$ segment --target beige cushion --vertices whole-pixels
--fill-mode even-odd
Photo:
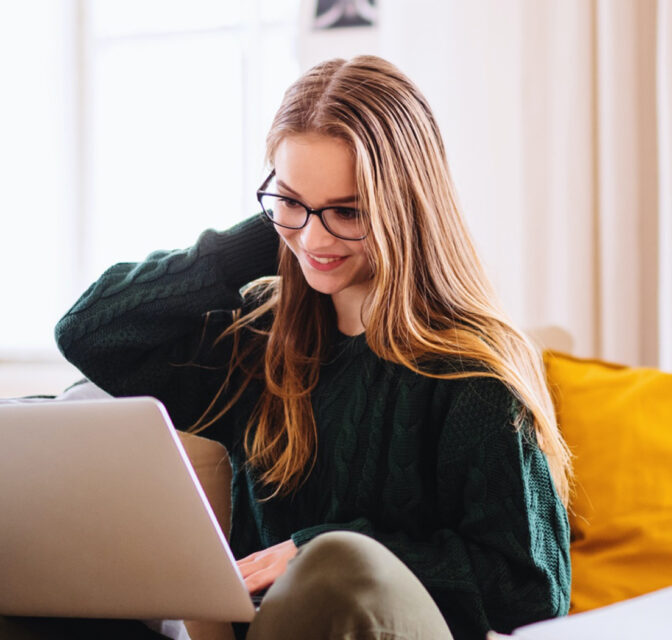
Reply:
[[[217,442],[200,436],[182,432],[178,432],[182,443],[224,534],[228,537],[230,530],[230,498],[231,468],[227,451],[224,446]],[[192,640],[235,640],[230,623],[204,621],[184,621]]]
[[[179,437],[221,527],[227,538],[230,531],[230,486],[232,473],[227,450],[221,443],[196,435],[178,431]]]

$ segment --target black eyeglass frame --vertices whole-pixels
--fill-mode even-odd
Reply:
[[[280,227],[295,230],[302,229],[307,225],[311,215],[316,215],[320,220],[324,228],[332,235],[340,239],[348,241],[362,241],[367,237],[368,232],[361,237],[353,238],[345,237],[336,233],[330,229],[324,219],[323,214],[324,210],[337,209],[356,212],[361,216],[361,211],[355,207],[330,206],[324,207],[317,209],[313,209],[295,198],[265,191],[269,183],[276,174],[274,169],[265,180],[256,193],[258,201],[262,209],[264,216],[274,224]],[[279,223],[270,216],[262,202],[262,197],[265,195],[272,196],[290,201],[299,205],[305,209],[306,213],[306,217],[304,223],[299,226],[290,226]]]

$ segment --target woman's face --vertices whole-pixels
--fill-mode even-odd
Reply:
[[[275,191],[279,194],[293,198],[314,209],[325,207],[332,204],[345,207],[357,207],[357,195],[354,158],[346,144],[337,138],[314,134],[303,134],[284,138],[278,146],[274,158],[276,182]],[[329,233],[316,215],[311,215],[305,228],[294,230],[275,226],[278,233],[297,258],[309,286],[322,293],[340,297],[365,293],[369,287],[372,276],[366,255],[366,240],[354,241],[342,240]]]

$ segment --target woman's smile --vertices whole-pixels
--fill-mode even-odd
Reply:
[[[335,269],[342,265],[347,260],[348,256],[328,255],[321,255],[315,254],[305,251],[305,254],[310,266],[320,271],[330,271]]]

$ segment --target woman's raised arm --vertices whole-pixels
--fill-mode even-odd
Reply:
[[[120,263],[109,268],[81,297],[56,326],[55,335],[60,351],[88,378],[113,395],[153,395],[165,403],[177,426],[192,419],[187,396],[192,392],[202,397],[203,370],[196,367],[177,367],[173,365],[192,361],[207,332],[223,330],[228,310],[239,308],[242,302],[239,289],[256,278],[276,274],[278,239],[273,227],[257,215],[224,232],[204,231],[194,246],[184,250],[154,252],[142,263]],[[217,321],[207,326],[203,315],[212,310],[224,310],[216,314]]]

